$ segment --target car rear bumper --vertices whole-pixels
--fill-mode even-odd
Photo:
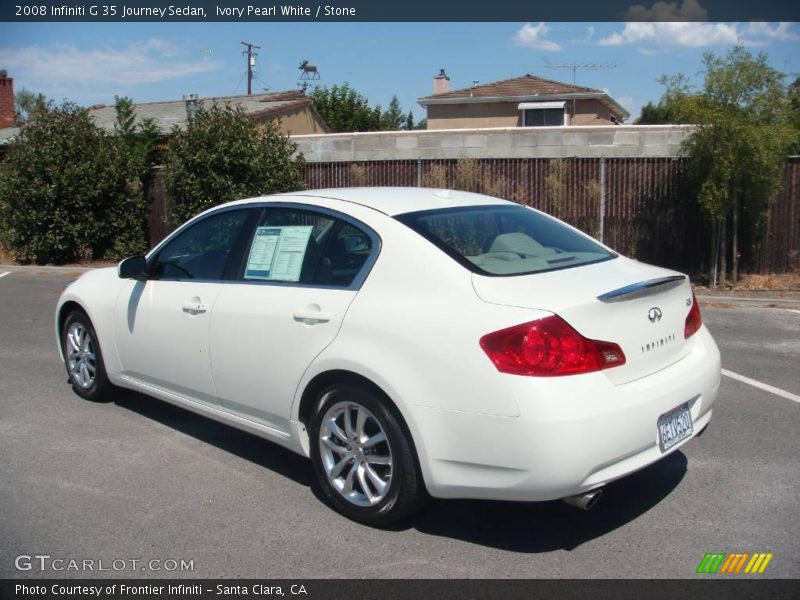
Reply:
[[[691,352],[679,361],[651,375],[625,384],[614,385],[604,373],[547,379],[498,374],[520,407],[520,417],[499,417],[417,406],[413,408],[417,433],[422,436],[425,456],[420,456],[429,492],[439,498],[473,498],[524,501],[543,501],[556,499],[593,489],[645,467],[679,449],[708,425],[720,385],[720,354],[708,330],[704,327],[690,340]],[[684,403],[688,403],[693,424],[693,435],[664,452],[659,448],[657,418]]]

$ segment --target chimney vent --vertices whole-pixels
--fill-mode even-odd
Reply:
[[[14,99],[13,84],[13,79],[9,78],[6,70],[0,70],[0,129],[14,127],[16,123],[16,111]]]
[[[445,69],[440,69],[440,73],[433,80],[433,91],[434,95],[440,94],[447,93],[451,91],[450,82],[450,77],[446,74]]]
[[[198,96],[197,94],[186,94],[182,97],[185,103],[187,119],[188,122],[193,122],[195,119],[197,110]]]

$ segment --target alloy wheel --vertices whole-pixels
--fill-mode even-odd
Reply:
[[[363,406],[354,402],[344,401],[333,404],[324,415],[319,431],[319,448],[323,467],[329,483],[344,499],[356,506],[369,507],[379,504],[388,494],[392,477],[392,451],[384,429],[376,417]]]
[[[97,367],[94,342],[88,329],[83,323],[75,322],[68,328],[66,348],[67,360],[70,376],[75,384],[84,390],[91,387],[95,380]]]

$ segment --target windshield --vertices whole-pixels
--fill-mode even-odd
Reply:
[[[616,256],[589,238],[578,233],[556,219],[523,206],[484,206],[441,209],[402,214],[395,218],[429,240],[473,272],[495,276],[521,275],[574,267],[611,259]]]

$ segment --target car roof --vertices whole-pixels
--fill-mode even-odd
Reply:
[[[241,203],[288,200],[289,199],[322,198],[349,202],[370,208],[390,216],[413,212],[454,207],[462,207],[492,205],[511,205],[511,202],[489,196],[467,192],[441,189],[410,187],[358,187],[356,188],[335,188],[300,191],[248,199]]]

